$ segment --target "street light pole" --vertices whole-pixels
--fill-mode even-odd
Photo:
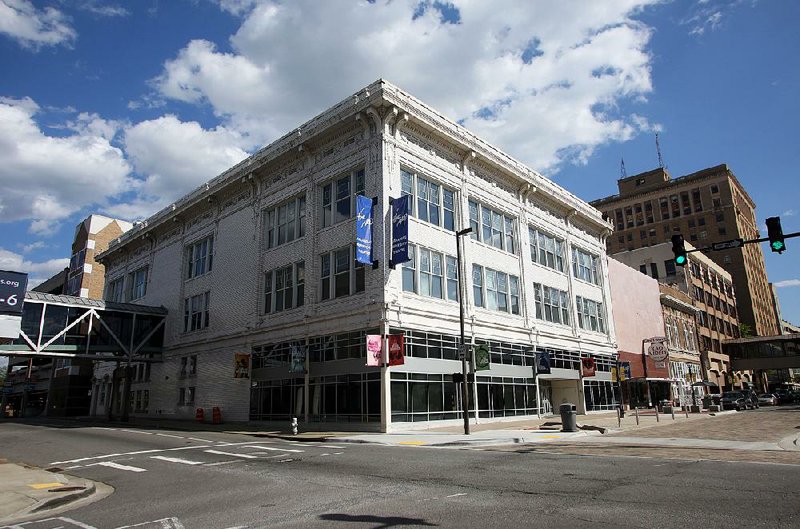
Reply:
[[[464,302],[464,293],[462,276],[461,255],[461,237],[472,232],[472,228],[470,227],[457,232],[456,231],[457,259],[458,274],[457,274],[459,294],[460,324],[460,350],[462,357],[462,371],[463,379],[461,389],[462,411],[464,422],[464,431],[465,435],[470,435],[467,376],[468,378],[467,355],[467,349],[465,341]]]

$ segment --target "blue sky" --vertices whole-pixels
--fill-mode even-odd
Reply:
[[[26,271],[37,283],[66,265],[74,226],[88,214],[100,213],[131,220],[151,214],[299,124],[378,78],[388,79],[588,201],[615,193],[622,157],[629,175],[657,167],[654,133],[659,130],[664,161],[674,177],[726,162],[756,201],[758,218],[781,215],[785,234],[799,230],[796,121],[800,115],[800,37],[795,27],[800,18],[800,3],[780,0],[675,1],[643,0],[451,2],[383,1],[142,0],[127,2],[96,0],[0,0],[0,223],[0,268]],[[778,285],[785,318],[800,324],[799,240],[792,239],[784,255],[766,253],[769,278]]]

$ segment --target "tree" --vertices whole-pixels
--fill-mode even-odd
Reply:
[[[743,338],[748,338],[753,337],[753,331],[751,326],[747,324],[743,323],[740,323],[739,328],[740,332],[740,336]]]

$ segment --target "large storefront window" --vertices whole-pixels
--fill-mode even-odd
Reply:
[[[607,381],[584,380],[584,392],[586,411],[612,410],[618,407],[619,397],[615,383]]]

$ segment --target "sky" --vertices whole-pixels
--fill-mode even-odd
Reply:
[[[658,167],[654,136],[658,131],[664,163],[674,178],[726,162],[754,200],[764,235],[766,217],[780,215],[785,233],[799,231],[796,121],[800,118],[800,2],[785,0],[533,0],[509,1],[329,0],[128,0],[0,0],[0,237],[0,269],[28,272],[33,286],[67,266],[75,225],[95,212],[132,221],[149,216],[280,136],[379,78],[387,79],[587,201],[615,194],[623,158],[628,176]],[[784,255],[765,253],[770,281],[777,285],[784,318],[800,324],[800,239],[789,239]]]

